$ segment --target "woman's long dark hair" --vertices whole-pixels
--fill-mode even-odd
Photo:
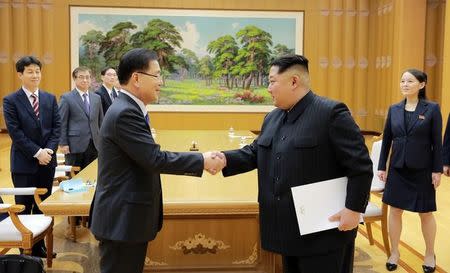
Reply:
[[[421,89],[419,90],[418,97],[420,99],[426,99],[426,91],[427,75],[426,73],[422,71],[417,69],[412,68],[404,71],[403,73],[407,72],[411,74],[421,83],[425,83],[425,86]]]

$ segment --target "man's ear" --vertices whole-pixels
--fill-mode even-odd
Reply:
[[[293,88],[297,88],[298,87],[300,83],[300,79],[298,75],[294,74],[291,79],[291,85]]]

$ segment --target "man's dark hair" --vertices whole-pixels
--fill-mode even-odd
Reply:
[[[42,68],[42,64],[41,63],[36,57],[32,56],[25,56],[21,58],[16,62],[16,71],[22,73],[24,72],[26,66],[28,66],[32,64],[38,65],[40,69]]]
[[[114,68],[115,67],[109,66],[104,68],[103,68],[100,73],[103,77],[109,69],[117,70]]]
[[[92,74],[90,68],[81,66],[76,68],[75,68],[72,73],[72,78],[75,79],[77,78],[79,72],[83,71],[84,72],[86,71],[90,73],[88,74]]]
[[[141,48],[137,48],[129,51],[123,55],[121,59],[119,64],[117,73],[118,75],[118,79],[121,85],[126,85],[128,82],[131,76],[134,72],[147,70],[149,66],[149,62],[158,59],[157,54],[153,51],[147,49]]]
[[[303,56],[299,55],[293,55],[289,54],[291,55],[286,55],[278,58],[272,61],[270,65],[271,66],[275,66],[279,67],[278,74],[280,74],[292,67],[298,65],[305,69],[306,72],[308,72],[308,59]]]

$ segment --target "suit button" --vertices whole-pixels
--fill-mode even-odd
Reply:
[[[279,182],[279,177],[276,177],[275,182]]]
[[[279,156],[277,156],[276,159],[278,160],[282,157]]]
[[[280,201],[280,197],[278,195],[277,200]]]
[[[282,136],[281,139],[281,140],[285,140],[286,138],[286,136]]]

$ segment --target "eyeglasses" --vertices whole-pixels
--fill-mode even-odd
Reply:
[[[81,80],[89,80],[91,77],[89,75],[83,76],[85,75],[82,75],[75,77]]]
[[[157,75],[151,74],[141,71],[137,71],[136,73],[142,74],[153,77],[159,79],[160,79],[161,75]]]

